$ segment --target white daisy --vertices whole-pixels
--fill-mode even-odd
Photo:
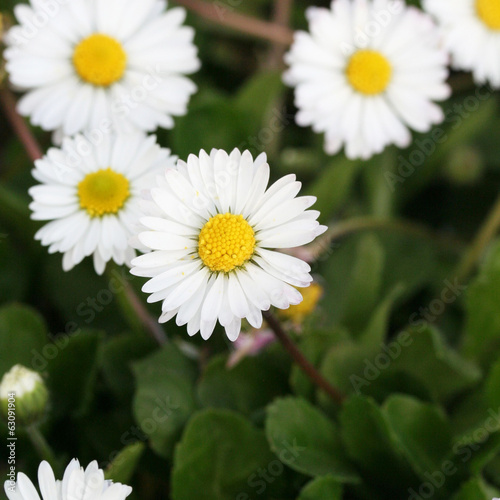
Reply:
[[[173,116],[185,114],[189,98],[197,87],[183,75],[192,73],[200,67],[196,49],[192,42],[195,31],[182,25],[185,18],[185,9],[175,8],[165,12],[166,0],[77,0],[54,2],[52,7],[42,0],[30,0],[31,5],[17,4],[14,11],[20,24],[11,28],[5,37],[9,47],[4,53],[11,82],[18,88],[29,91],[19,102],[18,110],[22,115],[31,117],[32,123],[46,130],[58,130],[58,135],[72,135],[87,129],[104,131],[111,126],[128,133],[138,130],[153,131],[159,126],[169,128],[173,126]]]
[[[271,305],[284,309],[301,302],[302,296],[294,286],[307,287],[312,280],[308,264],[294,257],[272,250],[306,244],[327,229],[316,221],[320,212],[307,210],[317,199],[310,196],[296,198],[301,186],[293,174],[283,177],[266,190],[271,172],[264,153],[254,161],[248,150],[243,153],[236,149],[229,155],[221,150],[213,150],[210,155],[201,150],[199,157],[190,155],[186,163],[179,161],[176,169],[167,170],[158,187],[151,190],[152,201],[144,208],[149,215],[140,220],[147,230],[137,236],[142,244],[153,251],[134,259],[132,274],[152,278],[143,287],[143,292],[150,293],[149,302],[163,301],[160,322],[165,322],[177,315],[176,321],[179,326],[187,324],[188,334],[193,335],[199,331],[204,339],[209,338],[218,320],[225,329],[228,337],[232,342],[239,336],[242,318],[246,318],[253,327],[258,328],[262,325],[262,310],[268,310]]]
[[[130,135],[108,135],[102,137],[99,144],[91,145],[85,137],[65,138],[61,149],[51,148],[43,159],[36,161],[33,175],[41,184],[30,188],[29,192],[34,201],[30,205],[32,219],[50,221],[36,233],[35,238],[44,245],[49,246],[49,253],[63,252],[63,268],[66,272],[82,261],[84,257],[93,254],[94,266],[97,273],[102,275],[107,261],[112,259],[118,264],[130,263],[135,254],[129,243],[129,238],[134,234],[140,213],[139,204],[142,191],[151,187],[157,174],[162,170],[175,164],[176,157],[170,156],[170,150],[161,148],[157,145],[155,136],[147,137],[141,133]]]
[[[493,0],[423,0],[423,7],[437,18],[443,29],[444,43],[452,55],[452,67],[461,70],[472,71],[475,79],[478,83],[483,84],[488,81],[496,88],[500,88],[500,1]]]
[[[316,133],[325,132],[325,151],[334,155],[344,146],[348,158],[368,158],[393,143],[402,148],[407,147],[412,140],[408,127],[420,132],[425,132],[445,118],[442,109],[431,101],[447,99],[451,92],[445,82],[447,75],[447,53],[439,47],[439,32],[429,16],[413,7],[408,7],[399,0],[333,0],[330,9],[311,7],[306,12],[311,32],[297,32],[291,49],[285,60],[291,66],[284,76],[286,83],[295,87],[295,103],[299,110],[295,120],[301,126],[311,126]]]
[[[84,471],[77,459],[73,459],[66,468],[62,480],[56,480],[52,469],[46,461],[41,462],[38,471],[38,483],[41,494],[43,500],[124,500],[132,491],[132,487],[118,483],[114,483],[109,480],[105,480],[103,470],[99,469],[96,461],[91,462]],[[5,481],[4,489],[9,500],[41,500],[37,490],[32,482],[23,472],[17,474],[17,482]]]

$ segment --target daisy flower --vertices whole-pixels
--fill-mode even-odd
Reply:
[[[413,7],[408,7],[399,0],[333,0],[330,9],[311,7],[306,10],[310,32],[297,32],[291,49],[286,56],[286,62],[291,66],[284,76],[285,82],[295,88],[295,103],[298,109],[296,121],[299,126],[311,126],[315,132],[325,133],[325,152],[335,155],[345,145],[346,157],[367,159],[392,143],[403,149],[411,143],[410,128],[423,133],[444,119],[443,110],[432,101],[446,99],[451,93],[445,82],[448,74],[446,67],[448,56],[439,46],[439,32],[429,16]]]
[[[140,212],[139,205],[142,191],[151,187],[157,174],[162,170],[175,164],[176,157],[170,156],[170,150],[161,148],[157,145],[155,136],[147,137],[141,133],[130,135],[104,135],[99,144],[91,146],[85,137],[65,138],[61,149],[51,148],[43,159],[36,161],[33,175],[41,184],[30,188],[29,192],[34,201],[30,205],[33,220],[50,221],[36,233],[35,238],[49,248],[49,253],[60,252],[64,254],[62,264],[65,271],[70,270],[87,256],[93,255],[94,266],[97,273],[102,274],[108,261],[112,259],[118,264],[130,263],[136,252],[128,243],[135,231]]]
[[[271,172],[264,153],[254,160],[248,150],[243,153],[236,149],[229,155],[221,150],[213,150],[210,155],[201,150],[199,157],[190,154],[187,163],[179,161],[176,169],[168,169],[157,187],[151,190],[152,201],[143,206],[148,215],[140,220],[146,229],[138,235],[139,241],[152,251],[133,260],[132,274],[152,278],[143,286],[143,291],[150,294],[148,302],[163,301],[160,322],[165,322],[175,316],[178,326],[187,324],[188,335],[193,335],[200,331],[203,339],[210,338],[217,321],[223,326],[229,339],[233,342],[239,335],[242,318],[246,318],[253,327],[258,328],[262,325],[262,310],[268,310],[271,305],[283,309],[301,302],[302,296],[295,287],[307,287],[312,280],[309,265],[301,260],[273,250],[306,244],[327,229],[316,221],[320,212],[307,210],[317,198],[309,196],[296,198],[301,186],[294,175],[286,175],[266,190]]]
[[[445,45],[452,55],[452,67],[459,70],[472,71],[475,81],[481,84],[488,82],[496,88],[500,88],[500,3],[496,0],[423,0],[423,7],[437,18],[443,29]]]
[[[75,500],[79,499],[92,500],[124,500],[132,491],[132,487],[104,479],[104,471],[99,469],[96,461],[91,462],[84,471],[77,459],[73,459],[66,468],[62,481],[56,480],[52,469],[46,461],[41,462],[38,471],[38,479],[39,487],[43,500]],[[39,500],[40,497],[33,483],[23,472],[17,474],[17,482],[7,480],[4,484],[4,489],[9,500]]]
[[[28,92],[19,102],[18,111],[45,130],[58,130],[58,136],[73,135],[86,129],[101,130],[113,125],[117,130],[128,133],[139,130],[154,131],[158,126],[172,128],[173,117],[185,114],[188,101],[197,88],[185,75],[195,72],[200,66],[196,49],[192,42],[194,34],[193,28],[181,26],[186,16],[183,8],[175,8],[165,12],[166,0],[75,0],[54,3],[53,7],[39,0],[30,0],[30,5],[17,4],[14,11],[20,25],[12,27],[6,35],[6,41],[9,47],[4,53],[7,62],[6,67],[13,85]]]

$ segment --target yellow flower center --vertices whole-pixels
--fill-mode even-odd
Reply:
[[[97,86],[108,86],[121,79],[125,71],[127,60],[127,56],[121,44],[113,38],[103,34],[96,33],[82,40],[76,47],[73,54],[73,63],[77,73],[83,80]]]
[[[115,172],[110,168],[106,168],[86,175],[84,179],[78,184],[78,194],[81,208],[85,209],[91,217],[97,217],[112,213],[117,213],[124,204],[130,195],[129,188],[129,182],[126,177],[119,173]]]
[[[318,283],[312,282],[309,287],[301,288],[300,291],[303,297],[303,300],[300,304],[292,305],[287,309],[279,311],[282,316],[290,319],[297,324],[301,324],[307,316],[308,316],[315,310],[319,300],[323,294],[323,288]]]
[[[382,93],[388,86],[392,73],[392,68],[386,57],[376,51],[370,50],[359,50],[351,56],[346,69],[346,75],[349,82],[354,89],[366,95],[374,95]]]
[[[242,215],[227,214],[219,214],[209,219],[200,232],[198,242],[198,253],[204,264],[214,272],[229,272],[243,265],[252,257],[255,247],[255,234],[252,228]]]
[[[476,10],[479,17],[483,22],[486,26],[493,30],[500,30],[500,2],[497,0],[476,0]]]

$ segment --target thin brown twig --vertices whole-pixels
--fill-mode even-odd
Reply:
[[[293,31],[285,26],[281,26],[277,24],[268,22],[249,16],[233,12],[229,6],[227,8],[218,4],[214,4],[201,0],[174,0],[177,4],[182,6],[202,17],[215,23],[265,40],[284,45],[290,45],[293,40]]]
[[[290,338],[274,315],[268,311],[264,311],[263,315],[267,323],[283,346],[306,375],[310,378],[313,383],[323,390],[337,403],[341,404],[344,399],[344,395],[329,383],[316,369],[307,359],[297,347]]]
[[[0,102],[3,108],[5,114],[17,136],[23,145],[28,155],[32,161],[42,158],[43,152],[38,142],[26,122],[18,113],[16,109],[16,99],[12,92],[7,88],[0,88]]]
[[[274,9],[272,22],[278,26],[289,28],[289,26],[292,10],[293,0],[274,0]],[[272,68],[282,68],[284,65],[283,57],[287,46],[273,42],[272,46],[269,52],[265,66]]]

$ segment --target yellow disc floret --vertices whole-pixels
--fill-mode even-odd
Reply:
[[[198,253],[204,264],[213,272],[229,272],[243,265],[252,257],[255,247],[255,234],[252,228],[242,215],[227,214],[219,214],[209,219],[200,232],[198,242]]]
[[[500,30],[500,2],[497,0],[476,0],[476,10],[479,17],[487,27],[493,30]]]
[[[96,33],[82,40],[76,47],[73,54],[73,63],[77,73],[83,80],[97,86],[109,86],[122,78],[126,67],[127,60],[127,56],[122,46],[118,41],[111,37],[103,34]]]
[[[354,89],[359,92],[366,95],[376,95],[385,91],[390,81],[392,73],[392,68],[387,58],[377,51],[369,50],[359,50],[351,56],[346,69],[346,75],[349,82]]]
[[[129,188],[129,182],[125,176],[112,170],[111,168],[106,168],[86,175],[84,179],[78,184],[78,194],[81,208],[85,209],[91,217],[97,217],[118,212],[130,195]]]
[[[309,287],[299,289],[303,297],[302,302],[296,305],[291,305],[288,309],[280,310],[280,314],[284,317],[291,319],[293,323],[300,324],[315,310],[319,301],[323,294],[323,290],[322,286],[315,282],[312,282]]]

